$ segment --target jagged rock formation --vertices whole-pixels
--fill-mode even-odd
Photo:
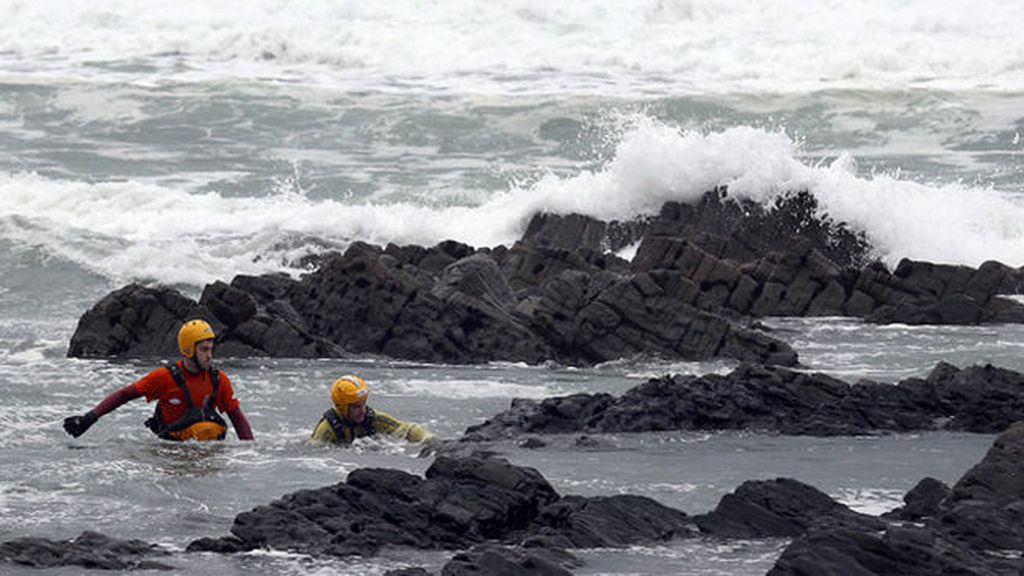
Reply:
[[[239,552],[261,547],[330,556],[373,555],[383,546],[472,550],[455,557],[458,563],[507,565],[528,555],[546,558],[544,566],[555,566],[554,573],[576,561],[565,549],[621,547],[646,544],[699,535],[754,538],[796,536],[813,527],[882,528],[882,521],[850,510],[812,487],[790,479],[746,482],[709,514],[692,517],[642,496],[620,495],[605,497],[559,496],[536,470],[515,466],[501,459],[473,457],[455,459],[441,456],[422,478],[394,470],[364,469],[352,473],[346,482],[318,489],[301,491],[237,516],[230,537],[197,540],[189,545],[189,551]],[[484,559],[498,550],[497,544],[505,548],[496,558]]]
[[[987,365],[960,369],[941,362],[924,378],[907,378],[894,385],[864,380],[852,385],[820,373],[804,373],[783,368],[742,364],[727,375],[708,374],[702,376],[674,375],[649,380],[618,397],[603,393],[581,393],[541,400],[515,399],[506,411],[467,429],[461,443],[499,440],[537,434],[744,429],[777,431],[786,434],[829,436],[944,429],[993,434],[1024,418],[1024,374]]]
[[[571,576],[572,572],[569,568],[576,568],[584,564],[573,555],[563,550],[536,547],[504,546],[486,543],[477,545],[466,551],[457,554],[444,565],[441,573],[445,576]],[[427,576],[430,574],[424,570],[422,574]]]
[[[89,569],[120,570],[175,570],[173,566],[149,559],[150,556],[168,556],[169,553],[141,540],[119,540],[94,532],[86,531],[72,541],[55,541],[43,538],[31,537],[20,538],[0,543],[0,562],[35,568],[54,568],[66,566],[77,566]]]
[[[816,216],[817,202],[808,192],[782,198],[770,209],[751,202],[729,202],[722,190],[707,194],[695,207],[668,202],[648,230],[632,263],[636,271],[676,273],[695,303],[703,308],[722,308],[755,316],[854,316],[877,322],[956,324],[1024,321],[1024,306],[998,295],[1024,293],[1024,271],[988,261],[976,270],[965,266],[943,265],[903,260],[892,273],[879,263],[870,261],[870,248],[865,239],[825,216]]]
[[[263,547],[331,557],[371,556],[385,546],[461,551],[442,569],[443,574],[514,574],[565,575],[582,563],[566,549],[647,545],[675,538],[795,538],[769,573],[773,576],[816,574],[912,575],[951,574],[1019,575],[1023,566],[1024,535],[1024,422],[1018,422],[1000,435],[982,461],[963,476],[952,489],[926,478],[905,497],[906,507],[879,518],[856,513],[812,487],[792,479],[747,481],[722,499],[714,510],[694,517],[641,496],[584,497],[559,495],[537,471],[490,457],[438,458],[422,478],[397,470],[363,469],[352,472],[345,482],[317,489],[301,490],[237,516],[229,537],[196,539],[187,550],[232,553]],[[90,532],[72,543],[26,538],[0,543],[0,561],[38,567],[77,566],[122,570],[136,568],[169,569],[143,557],[163,553],[142,541],[116,541]],[[410,568],[388,573],[405,576],[430,574],[422,568]]]
[[[849,529],[813,529],[793,542],[784,552],[768,575],[775,576],[806,574],[920,575],[951,574],[1020,575],[1024,570],[1024,562],[1020,555],[1024,547],[1024,422],[1018,422],[1000,435],[982,461],[965,474],[947,494],[928,504],[908,498],[908,506],[893,516],[906,518],[907,508],[912,508],[916,524],[890,526],[881,534],[873,530]],[[932,481],[914,491],[937,494],[947,491]]]
[[[68,348],[74,357],[148,356],[173,354],[173,328],[194,315],[208,318],[220,334],[222,356],[337,357],[349,354],[380,355],[418,361],[452,363],[515,361],[587,365],[640,354],[687,359],[722,357],[767,364],[795,365],[797,356],[788,345],[742,324],[743,317],[847,315],[878,322],[967,324],[1024,321],[1024,305],[999,295],[1024,293],[1024,271],[989,261],[977,269],[903,260],[892,273],[875,261],[864,238],[818,212],[815,197],[803,192],[781,198],[772,206],[732,201],[722,189],[709,192],[694,206],[668,202],[654,219],[628,223],[607,223],[577,215],[535,215],[522,239],[512,246],[478,249],[449,240],[433,247],[354,244],[343,254],[327,253],[317,259],[318,268],[298,281],[283,275],[243,276],[206,286],[198,303],[170,290],[128,286],[107,296],[83,316]],[[636,256],[628,263],[610,251],[637,244]]]
[[[772,537],[795,537],[813,529],[850,529],[870,531],[883,529],[886,523],[874,517],[855,512],[812,487],[793,479],[780,478],[767,481],[746,481],[733,492],[724,496],[713,511],[693,518],[702,533],[722,537],[748,539]]]
[[[434,549],[461,549],[485,542],[547,544],[599,547],[623,546],[669,539],[685,527],[687,515],[646,498],[633,496],[598,498],[560,497],[535,469],[514,466],[501,459],[471,457],[458,459],[439,457],[421,478],[398,470],[362,469],[352,472],[345,482],[319,489],[301,491],[237,516],[229,536],[218,539],[201,539],[189,544],[189,551],[243,551],[261,547],[337,556],[357,555],[372,556],[384,545]]]

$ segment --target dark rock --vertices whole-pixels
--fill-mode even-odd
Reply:
[[[769,481],[746,481],[732,493],[723,497],[713,512],[695,518],[696,524],[703,532],[718,536],[734,538],[797,537],[812,528],[851,528],[863,530],[881,530],[886,524],[874,517],[854,512],[812,487],[792,479],[781,478]]]
[[[479,544],[467,551],[455,555],[443,568],[441,574],[445,576],[468,576],[472,575],[491,576],[569,576],[573,573],[568,569],[583,565],[580,560],[564,550],[541,548],[530,548],[503,546],[492,544]]]
[[[405,568],[390,570],[384,573],[384,576],[432,576],[432,573],[421,567],[417,567],[413,568]]]
[[[826,257],[840,267],[861,266],[866,260],[870,247],[863,235],[851,232],[844,223],[834,221],[827,215],[820,214],[816,199],[809,192],[803,191],[779,197],[772,205],[766,206],[755,202],[731,200],[723,187],[707,193],[693,206],[671,202],[664,205],[659,216],[650,221],[645,240],[655,236],[675,236],[693,239],[717,257],[740,263],[753,261],[771,252],[784,252],[799,243],[808,243],[821,249]]]
[[[604,433],[673,430],[710,430],[739,429],[772,430],[788,434],[826,436],[875,434],[879,432],[947,429],[991,433],[1024,418],[1024,374],[988,366],[960,369],[940,362],[926,379],[910,378],[893,385],[864,381],[852,385],[820,373],[803,373],[777,367],[742,364],[728,375],[670,376],[653,379],[631,389],[618,398],[605,394],[577,394],[540,400],[513,399],[510,409],[466,430],[462,442],[490,441],[530,434]]]
[[[81,317],[69,345],[68,356],[73,357],[175,357],[179,355],[176,337],[178,329],[183,322],[194,317],[205,317],[194,302],[171,289],[154,289],[132,284],[107,295]]]
[[[498,552],[485,546],[459,556],[450,569],[473,570],[492,566],[513,571],[515,565],[543,570],[572,568],[574,557],[558,549],[568,547],[617,547],[658,542],[690,533],[686,514],[644,497],[625,495],[602,498],[560,497],[535,469],[514,466],[502,459],[476,456],[457,458],[438,457],[422,478],[398,470],[360,469],[352,472],[346,482],[313,490],[301,490],[237,516],[229,536],[218,539],[203,538],[190,543],[188,551],[237,552],[263,547],[329,556],[373,555],[386,545],[427,549],[460,549],[485,543],[527,546]]]
[[[229,328],[234,328],[251,318],[257,313],[258,309],[255,299],[246,292],[225,283],[217,281],[205,288],[199,302],[205,305],[212,315]]]
[[[903,259],[891,275],[882,268],[867,269],[858,280],[857,287],[871,295],[881,306],[865,316],[870,322],[887,323],[970,325],[997,321],[1016,321],[1024,316],[1024,305],[998,298],[998,294],[1015,294],[1021,292],[1023,273],[996,262],[986,262],[977,270],[964,266],[944,265]]]
[[[522,439],[516,443],[520,448],[531,449],[541,448],[547,446],[546,442],[536,437],[531,436]]]
[[[685,513],[662,505],[649,498],[630,495],[586,498],[576,496],[567,496],[545,507],[534,521],[531,531],[532,537],[554,538],[567,547],[580,548],[618,547],[666,541],[677,536],[688,534],[690,522]]]
[[[579,271],[567,271],[543,282],[534,293],[517,306],[516,312],[551,347],[553,359],[570,364],[592,364],[639,354],[649,354],[692,359],[725,356],[760,362],[796,363],[796,355],[788,345],[764,335],[734,325],[722,318],[688,304],[675,293],[678,285],[662,285],[650,275],[639,274],[627,279],[608,274],[589,275]]]
[[[725,357],[742,361],[793,366],[798,357],[788,344],[738,325],[739,316],[814,316],[846,314],[878,322],[965,324],[1024,321],[1024,305],[998,295],[1022,292],[1024,272],[990,261],[978,269],[903,260],[892,273],[880,262],[867,263],[870,249],[863,236],[821,213],[814,196],[805,191],[782,196],[770,206],[730,199],[725,188],[709,191],[694,206],[666,203],[657,218],[610,224],[586,216],[538,214],[531,221],[523,238],[512,246],[480,249],[449,240],[432,247],[353,244],[342,254],[327,252],[316,258],[316,269],[297,280],[282,275],[244,276],[207,286],[198,304],[170,290],[130,286],[109,295],[83,316],[69,346],[70,357],[167,356],[176,328],[188,316],[203,316],[215,324],[222,356],[341,357],[353,354],[380,355],[422,362],[463,363],[510,361],[587,365],[640,355],[691,360]],[[610,252],[641,240],[631,263]]]
[[[227,554],[251,551],[257,547],[255,544],[249,544],[234,536],[225,536],[227,537],[216,538],[204,537],[189,543],[186,548],[186,552],[213,552]]]
[[[939,363],[928,376],[925,382],[921,383],[914,379],[907,380],[903,385],[918,391],[918,401],[929,408],[953,419],[946,425],[950,429],[979,433],[995,434],[1005,430],[1014,423],[1024,419],[1024,400],[1021,395],[1024,388],[1024,375],[1017,372],[988,365],[968,367],[962,370],[945,363]]]
[[[937,574],[989,575],[1018,574],[1019,566],[1013,568],[1010,562],[987,558],[960,543],[926,529],[910,528],[891,528],[883,534],[842,528],[813,532],[797,539],[787,548],[767,575],[772,576],[839,575],[862,576],[933,576]]]
[[[288,299],[312,332],[352,352],[376,352],[382,348],[399,315],[419,292],[429,287],[417,279],[414,273],[395,263],[394,259],[384,258],[380,248],[356,241],[342,256],[330,259],[320,269],[306,277],[289,292]]]
[[[553,356],[547,344],[526,326],[513,312],[515,304],[512,291],[493,258],[485,254],[477,253],[458,260],[446,267],[431,290],[439,305],[433,316],[442,320],[444,325],[441,331],[464,355],[459,362],[482,362],[493,359],[508,360],[521,360],[531,363],[538,363]],[[396,338],[413,330],[412,324],[406,327],[397,326],[393,329]],[[394,353],[395,347],[390,344],[381,351],[389,355],[404,357],[408,355]]]
[[[909,492],[904,497],[904,506],[883,515],[884,517],[901,520],[914,521],[934,516],[939,512],[939,506],[951,493],[951,489],[944,483],[936,479],[928,477],[922,480]]]
[[[881,323],[900,323],[912,325],[929,324],[954,325],[976,325],[988,320],[989,316],[984,309],[975,301],[969,297],[961,294],[954,294],[935,301],[927,301],[903,303],[896,305],[885,305],[880,307],[867,317],[868,322]]]
[[[513,466],[502,460],[474,458],[454,459],[440,456],[421,478],[398,470],[360,469],[352,472],[346,482],[323,488],[296,492],[268,505],[237,515],[230,536],[219,540],[204,539],[190,544],[190,550],[242,550],[261,547],[337,556],[372,555],[385,545],[432,549],[455,549],[481,542],[505,538],[527,527],[542,507],[559,498],[550,486],[535,470]]]
[[[534,244],[538,246],[573,250],[577,248],[586,248],[592,250],[600,249],[605,242],[607,226],[605,222],[585,216],[574,214],[563,216],[541,213],[535,215],[530,221],[522,237],[523,242]]]
[[[148,559],[151,556],[167,556],[168,553],[151,544],[138,540],[119,540],[94,532],[85,531],[77,538],[70,541],[55,541],[42,538],[28,537],[11,540],[0,543],[0,560],[6,563],[37,568],[54,568],[66,566],[78,566],[88,569],[117,570],[175,570],[172,566]]]
[[[612,221],[608,223],[589,217],[576,214],[562,215],[540,213],[534,215],[522,237],[522,242],[536,246],[554,248],[569,251],[583,250],[602,252],[616,252],[640,240],[648,227],[648,221],[643,219],[627,222]]]
[[[952,535],[976,547],[984,549],[1024,550],[1024,422],[1018,422],[1000,435],[981,462],[968,471],[953,487],[951,496],[942,503],[942,513],[939,520]]]
[[[918,521],[916,526],[890,525],[884,531],[843,528],[835,529],[812,529],[789,546],[769,573],[774,576],[805,574],[923,575],[942,574],[1020,575],[1024,570],[1020,555],[1024,544],[1024,422],[1017,422],[1000,435],[982,461],[965,474],[951,491],[937,481],[928,479],[920,483],[905,499],[908,506],[887,516],[892,518]],[[929,378],[935,384],[943,386],[958,375],[947,365],[939,365]]]
[[[538,246],[524,242],[517,242],[513,247],[494,256],[501,268],[502,273],[508,280],[510,287],[520,293],[521,297],[534,293],[535,289],[548,279],[556,277],[567,271],[577,271],[592,275],[607,272],[626,274],[630,268],[627,262],[611,254],[580,248],[569,250],[544,246]]]

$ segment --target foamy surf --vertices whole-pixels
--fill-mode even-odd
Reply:
[[[782,132],[742,127],[707,133],[684,130],[640,116],[624,131],[609,160],[596,169],[565,176],[551,174],[536,181],[492,194],[480,203],[440,207],[409,202],[373,203],[353,198],[342,191],[315,199],[291,187],[260,198],[184,189],[147,182],[73,182],[26,173],[0,174],[0,237],[18,246],[36,248],[51,256],[66,259],[116,282],[137,281],[198,286],[239,274],[302,273],[301,257],[327,250],[343,249],[353,241],[429,245],[451,238],[475,246],[509,245],[519,238],[533,213],[579,213],[607,220],[625,220],[654,215],[666,201],[695,202],[706,190],[726,185],[732,197],[769,204],[779,196],[806,189],[818,199],[820,212],[865,234],[879,257],[892,266],[902,258],[976,266],[989,259],[1015,266],[1024,265],[1024,198],[989,188],[974,188],[961,184],[929,185],[886,174],[859,175],[854,158],[843,155],[828,162],[808,161],[799,144]],[[469,191],[467,198],[482,197]]]
[[[436,379],[423,380],[412,379],[403,379],[388,383],[389,392],[393,395],[412,397],[435,397],[459,400],[478,398],[521,398],[542,399],[559,393],[547,385],[532,385],[481,379],[440,380]]]
[[[407,0],[378,4],[272,0],[249,1],[242,9],[189,0],[180,3],[102,1],[86,3],[64,1],[35,4],[14,3],[0,7],[0,67],[31,77],[109,79],[146,84],[226,78],[277,79],[357,87],[370,78],[391,78],[395,89],[451,90],[493,93],[534,93],[595,92],[606,94],[759,91],[771,92],[842,88],[1018,89],[1022,82],[1020,22],[1024,21],[1024,7],[1011,3],[947,2],[938,7],[922,0],[903,3],[898,9],[880,0],[844,5],[809,6],[794,0],[742,2],[727,0],[704,2],[648,0],[627,5],[611,0],[544,3],[531,0],[486,4],[461,0],[445,3],[424,3]]]

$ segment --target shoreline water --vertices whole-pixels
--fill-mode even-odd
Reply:
[[[642,2],[626,11],[611,2],[408,4],[369,5],[263,0],[229,14],[217,7],[100,1],[0,5],[0,155],[0,396],[0,540],[26,535],[67,539],[92,526],[122,538],[152,533],[188,571],[381,574],[398,566],[442,566],[448,555],[397,551],[375,560],[335,561],[272,552],[229,557],[180,553],[192,537],[224,535],[235,515],[291,491],[338,482],[354,469],[380,465],[420,473],[428,463],[397,445],[368,446],[352,451],[314,450],[304,442],[327,400],[326,387],[339,373],[366,373],[382,406],[451,437],[507,408],[512,397],[539,398],[580,392],[616,394],[663,373],[726,373],[736,364],[629,358],[586,368],[500,364],[457,366],[357,360],[224,360],[256,431],[256,445],[227,441],[209,454],[166,449],[140,425],[152,408],[137,402],[111,415],[79,443],[67,439],[59,421],[145,373],[152,362],[67,359],[68,343],[82,314],[107,293],[130,282],[172,287],[195,299],[206,284],[241,274],[308,273],[302,261],[358,242],[432,245],[451,238],[479,247],[514,243],[536,211],[624,219],[656,212],[666,200],[692,201],[719,184],[767,205],[780,193],[808,188],[829,216],[865,233],[890,270],[903,258],[975,266],[994,258],[1016,269],[1024,264],[1023,66],[1020,6],[983,2],[883,4],[811,8],[791,2]],[[536,452],[502,445],[518,464],[535,465],[562,490],[595,495],[635,491],[701,513],[744,479],[790,474],[863,511],[889,509],[925,474],[951,483],[981,457],[991,437],[942,433],[824,440],[725,434],[609,436],[598,450],[573,449],[567,444]],[[864,377],[884,383],[926,374],[937,362],[992,364],[1024,372],[1024,333],[1012,323],[977,327],[877,326],[850,319],[769,318],[763,322],[795,348],[806,367],[852,382]],[[740,541],[728,545],[690,542],[614,551],[587,551],[581,574],[690,573],[764,574],[786,544]]]

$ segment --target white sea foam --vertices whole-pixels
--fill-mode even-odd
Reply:
[[[63,0],[40,3],[0,3],[0,68],[22,75],[122,77],[141,82],[231,77],[289,79],[330,83],[392,83],[404,90],[416,85],[485,92],[514,90],[636,92],[752,90],[784,91],[842,87],[1019,88],[1024,77],[1024,38],[1018,33],[1024,10],[1020,3],[948,0],[938,3],[914,0],[897,5],[881,0],[842,4],[768,0],[643,0],[627,3],[616,0],[571,0],[555,3],[530,0],[491,3],[462,0],[443,2],[396,1],[383,3],[270,0],[252,0],[241,7],[190,0],[176,2],[101,0],[87,3]]]
[[[470,379],[448,380],[398,380],[392,383],[392,387],[397,388],[399,394],[417,397],[430,396],[454,399],[493,398],[525,398],[540,399],[554,395],[555,391],[547,386],[535,386],[489,380]]]
[[[819,166],[803,160],[799,145],[783,133],[744,127],[709,133],[685,131],[640,116],[626,128],[610,160],[600,168],[570,176],[549,175],[533,183],[493,194],[481,204],[443,207],[419,205],[408,202],[360,203],[340,193],[337,198],[312,199],[289,186],[276,194],[257,198],[187,190],[144,182],[76,182],[57,180],[29,173],[0,174],[0,238],[69,260],[117,282],[134,280],[200,286],[217,279],[282,270],[299,273],[294,264],[299,257],[328,248],[343,248],[353,241],[430,245],[450,238],[478,246],[508,245],[520,237],[530,217],[537,212],[580,213],[604,219],[625,219],[656,213],[665,201],[693,202],[713,186],[728,186],[732,196],[767,203],[779,195],[807,189],[818,199],[821,211],[865,233],[879,255],[891,265],[903,257],[976,266],[990,258],[1014,266],[1024,265],[1024,197],[963,185],[931,186],[884,174],[867,177],[855,174],[853,158],[843,157]]]
[[[877,516],[894,509],[902,505],[904,493],[898,490],[892,489],[863,488],[855,489],[842,489],[836,499],[856,512]]]

